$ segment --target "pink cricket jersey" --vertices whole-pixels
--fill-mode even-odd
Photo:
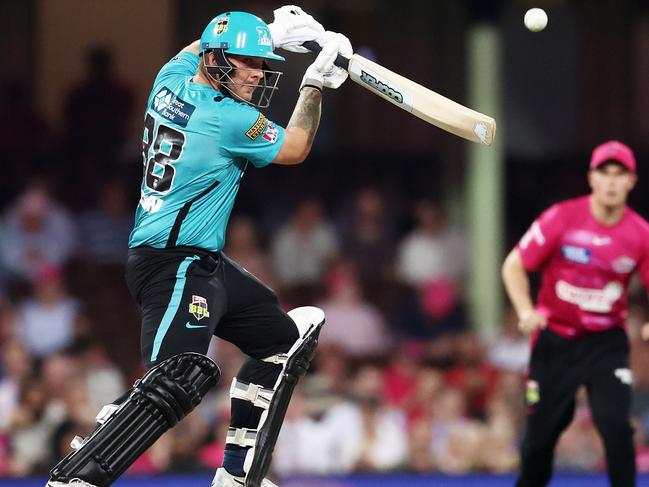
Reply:
[[[577,337],[619,326],[624,328],[627,314],[627,289],[631,275],[638,269],[644,287],[649,289],[649,223],[627,206],[620,222],[611,226],[603,225],[592,216],[588,196],[561,202],[549,208],[535,221],[516,246],[528,271],[542,271],[542,282],[537,301],[537,310],[548,318],[548,328],[566,338]]]

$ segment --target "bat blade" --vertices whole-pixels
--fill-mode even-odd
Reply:
[[[473,110],[449,99],[384,67],[355,53],[349,60],[348,69],[351,79],[371,92],[378,95],[402,109],[446,131],[471,141],[487,145],[491,145],[494,139],[496,130],[496,123],[493,118]]]

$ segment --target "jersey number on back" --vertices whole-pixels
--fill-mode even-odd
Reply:
[[[154,117],[147,113],[144,126],[144,135],[142,149],[144,169],[144,180],[147,188],[158,193],[167,193],[172,189],[175,173],[173,163],[180,158],[185,141],[185,134],[164,124],[159,124],[156,130]],[[147,159],[152,143],[153,145],[153,156]]]

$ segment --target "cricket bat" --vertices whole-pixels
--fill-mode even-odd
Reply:
[[[496,122],[493,118],[464,106],[357,54],[353,54],[350,59],[339,54],[334,64],[348,71],[350,78],[356,83],[400,108],[441,129],[473,142],[481,143],[488,146],[492,144],[496,130]],[[322,49],[316,41],[307,41],[303,45],[311,51],[317,52]]]

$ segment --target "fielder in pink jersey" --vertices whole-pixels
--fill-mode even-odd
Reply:
[[[613,487],[630,487],[635,485],[635,456],[630,419],[632,377],[629,368],[629,346],[625,330],[628,284],[633,273],[638,271],[645,288],[649,289],[649,223],[626,205],[628,195],[636,183],[636,160],[630,148],[618,141],[611,141],[594,148],[588,175],[590,195],[559,203],[546,210],[532,225],[503,263],[502,274],[506,289],[519,318],[519,329],[532,335],[532,349],[527,386],[527,427],[522,447],[521,472],[516,485],[520,487],[546,486],[552,475],[554,449],[560,434],[571,422],[575,407],[575,395],[580,386],[586,386],[593,418],[604,442],[609,478]],[[543,272],[536,307],[531,296],[528,272]]]

